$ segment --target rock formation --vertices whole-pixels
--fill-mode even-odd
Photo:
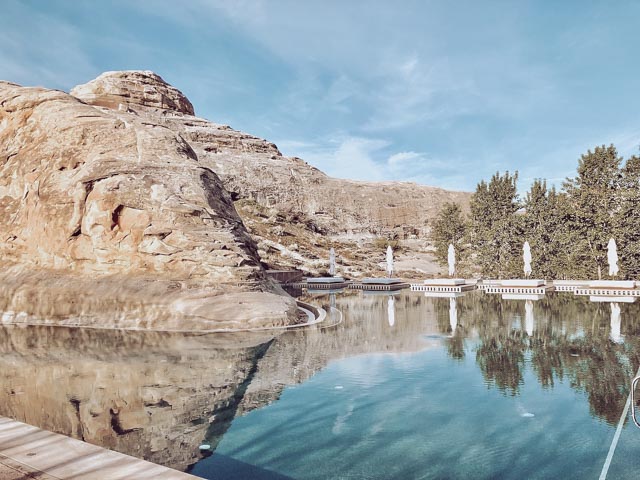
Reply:
[[[284,157],[273,143],[194,116],[194,109],[188,98],[151,71],[108,72],[68,93],[40,88],[27,88],[0,81],[0,259],[3,265],[0,305],[5,321],[149,328],[202,329],[281,325],[297,321],[294,302],[266,277],[263,267],[283,268],[296,267],[315,274],[326,270],[329,247],[337,246],[341,273],[355,276],[375,271],[389,238],[402,239],[410,253],[396,262],[421,275],[434,272],[425,239],[429,222],[445,200],[467,204],[468,194],[407,183],[368,183],[333,179],[299,159]]]
[[[199,162],[217,173],[238,204],[238,210],[249,230],[257,240],[263,260],[272,266],[298,267],[313,272],[322,271],[331,244],[340,244],[338,249],[344,263],[351,265],[354,274],[376,267],[371,258],[378,246],[369,245],[372,239],[424,239],[429,231],[428,223],[437,213],[444,202],[453,201],[468,206],[469,194],[403,182],[358,182],[332,178],[298,158],[283,156],[273,143],[194,116],[190,108],[172,108],[168,106],[188,104],[186,98],[151,72],[109,72],[88,83],[74,88],[70,93],[88,103],[135,111],[138,116],[166,126],[185,140],[196,154]]]
[[[54,305],[56,297],[42,298],[48,271],[57,280],[61,274],[74,274],[61,289],[70,293],[75,281],[87,295],[94,279],[111,275],[122,290],[135,290],[139,299],[145,299],[145,289],[151,290],[150,302],[171,317],[180,315],[202,320],[203,329],[235,326],[285,324],[296,319],[295,303],[265,276],[255,244],[245,229],[231,199],[215,172],[200,160],[186,140],[151,117],[138,115],[127,106],[140,102],[191,114],[193,110],[187,99],[156,76],[146,73],[137,75],[150,82],[131,82],[97,101],[109,107],[90,106],[63,92],[0,82],[0,232],[0,259],[6,272],[3,284],[13,289],[24,285],[23,300],[14,294],[1,296],[0,303],[4,310],[32,313],[40,307],[31,303],[33,297]],[[130,315],[109,326],[135,327],[138,320]],[[83,312],[82,306],[66,312],[67,316]],[[168,327],[181,329],[179,321]],[[21,282],[11,280],[20,274]]]

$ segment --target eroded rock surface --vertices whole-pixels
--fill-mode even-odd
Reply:
[[[375,237],[405,239],[425,238],[429,231],[429,221],[434,218],[444,202],[453,201],[467,208],[470,194],[404,182],[358,182],[332,178],[298,158],[283,156],[273,143],[213,122],[196,117],[188,109],[170,108],[155,98],[136,95],[134,101],[125,103],[141,117],[163,125],[183,138],[197,155],[199,162],[217,173],[238,204],[238,210],[249,230],[257,241],[263,260],[274,267],[297,267],[313,273],[323,271],[330,246],[337,247],[342,263],[350,269],[346,273],[362,273],[377,268],[371,260],[378,249],[383,261],[385,245],[370,245]],[[120,109],[122,104],[113,99],[124,97],[123,92],[132,88],[136,93],[161,80],[149,72],[109,72],[88,83],[74,88],[71,94],[88,103]],[[433,263],[426,244],[410,245],[413,254],[421,254]],[[167,89],[162,84],[154,90]]]
[[[215,305],[224,305],[218,295],[241,295],[232,319],[236,325],[257,318],[253,306],[271,305],[260,310],[261,318],[254,325],[286,324],[296,318],[295,303],[265,276],[255,243],[246,230],[227,191],[214,171],[201,161],[185,139],[148,115],[142,116],[128,108],[115,109],[88,105],[63,92],[0,82],[0,247],[0,259],[5,270],[4,284],[14,288],[24,272],[34,274],[24,284],[26,297],[41,298],[46,279],[41,272],[52,271],[57,282],[62,274],[73,275],[65,289],[75,282],[90,297],[96,278],[113,276],[113,282],[135,283],[140,298],[144,300],[147,292],[154,293],[147,300],[170,314],[198,316],[198,312],[206,311],[207,329],[219,322],[223,325],[230,312],[202,307],[210,297]],[[145,104],[192,114],[193,108],[183,95],[149,72],[139,72],[126,77],[130,79],[95,102],[109,106],[121,105],[119,97],[128,99],[127,105]],[[7,308],[24,308],[28,314],[40,308],[27,302],[17,303],[5,295],[1,300]],[[181,297],[191,299],[196,295],[202,300],[199,305],[187,302],[188,307],[176,309]],[[110,326],[131,327],[133,318],[112,321]],[[246,292],[264,292],[254,299]],[[172,294],[156,296],[158,290]]]
[[[117,72],[105,72],[89,84],[76,87],[71,93],[75,97],[81,98],[91,104],[106,107],[113,109],[126,110],[132,107],[141,106],[146,106],[170,110],[194,116],[194,107],[184,94],[174,87],[167,83],[158,75],[150,71],[131,71]]]

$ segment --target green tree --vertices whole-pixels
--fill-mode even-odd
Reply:
[[[576,177],[567,179],[563,186],[570,209],[568,224],[570,234],[567,245],[572,251],[571,262],[567,265],[568,273],[577,278],[592,278],[596,275],[600,279],[607,260],[607,242],[616,232],[616,216],[619,205],[619,190],[621,178],[620,165],[622,161],[613,145],[606,147],[604,145],[581,156]]]
[[[534,181],[525,199],[525,212],[523,216],[523,238],[529,242],[532,250],[532,275],[537,278],[561,278],[566,267],[568,254],[566,244],[567,232],[567,205],[565,196],[557,193],[555,187],[548,189],[545,181],[539,179]]]
[[[436,248],[436,260],[445,267],[448,263],[448,245],[452,243],[456,251],[456,270],[463,270],[466,257],[466,238],[468,226],[461,209],[459,205],[452,202],[444,204],[442,208],[433,222],[432,233],[432,239]]]
[[[632,156],[626,162],[621,173],[620,188],[618,197],[619,207],[616,217],[617,230],[615,236],[619,252],[619,263],[622,275],[626,278],[633,279],[640,279],[640,157]]]
[[[488,184],[484,181],[479,183],[471,200],[471,242],[474,250],[475,260],[484,276],[496,276],[501,278],[518,276],[521,269],[522,227],[516,213],[520,207],[516,185],[518,176],[517,171],[513,176],[506,172],[502,175],[495,173]]]

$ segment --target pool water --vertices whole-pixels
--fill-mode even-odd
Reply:
[[[305,295],[304,300],[323,305],[332,314],[322,326],[284,333],[193,335],[72,329],[48,327],[0,327],[0,414],[210,479],[263,479],[580,478],[637,479],[640,465],[640,431],[624,413],[631,380],[640,366],[640,306],[632,304],[593,303],[568,293],[553,293],[537,301],[503,300],[498,296],[475,291],[458,298],[429,298],[418,292],[374,295],[346,290],[337,294]]]
[[[369,297],[360,294],[335,297],[336,306],[344,312],[344,323],[331,330],[302,334],[320,338],[300,340],[300,333],[276,339],[270,354],[276,356],[281,342],[284,357],[292,354],[286,343],[322,343],[325,335],[328,364],[302,383],[287,386],[275,402],[237,417],[218,445],[214,454],[193,466],[192,473],[211,479],[233,478],[358,479],[381,478],[599,478],[629,392],[629,381],[638,367],[637,306],[620,305],[623,337],[611,329],[611,305],[595,304],[560,293],[527,305],[525,301],[507,301],[477,292],[455,300],[426,298],[417,293]],[[627,420],[609,469],[609,478],[638,478],[640,431]],[[306,358],[292,359],[290,368],[301,368]],[[260,381],[262,363],[258,363],[255,379]],[[390,321],[390,302],[396,316]],[[263,365],[270,366],[269,351]],[[329,304],[325,296],[315,300]]]

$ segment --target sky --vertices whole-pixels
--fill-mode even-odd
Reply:
[[[0,11],[0,78],[24,85],[36,85],[68,91],[108,70],[153,70],[186,94],[199,116],[274,141],[285,155],[300,157],[332,176],[358,180],[399,180],[469,191],[497,171],[518,171],[522,191],[536,178],[544,178],[559,187],[565,177],[574,175],[579,156],[598,145],[613,143],[625,158],[640,151],[640,38],[637,27],[640,16],[640,1],[470,1],[253,0],[127,1],[53,0],[2,0]]]

